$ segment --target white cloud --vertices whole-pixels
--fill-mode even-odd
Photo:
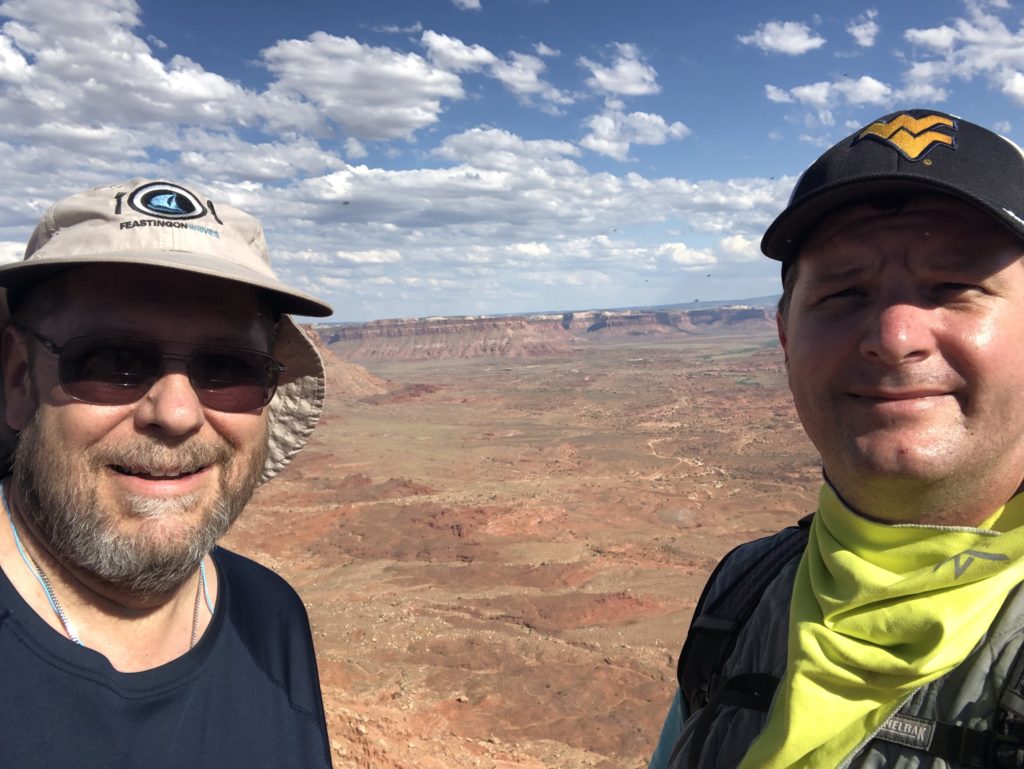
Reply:
[[[822,81],[820,82],[793,87],[790,91],[791,96],[802,104],[808,105],[819,109],[823,109],[829,106],[835,92],[832,82]]]
[[[490,74],[501,82],[507,89],[528,102],[533,97],[537,97],[547,104],[561,106],[573,103],[574,99],[540,77],[541,73],[545,71],[546,65],[542,59],[536,56],[512,51],[506,60],[495,61],[490,66]]]
[[[520,97],[523,102],[529,104],[534,99],[539,99],[542,105],[558,107],[573,103],[574,99],[545,80],[541,76],[547,66],[539,56],[553,56],[559,54],[541,43],[536,45],[537,56],[511,51],[504,61],[484,47],[477,45],[468,45],[462,41],[427,29],[420,38],[431,62],[442,69],[453,72],[484,72],[502,83],[505,88]]]
[[[344,319],[461,311],[470,302],[484,312],[541,309],[544,305],[615,306],[640,272],[653,284],[667,285],[688,266],[697,269],[717,253],[725,260],[738,258],[718,241],[728,237],[754,238],[784,203],[791,180],[703,181],[588,170],[586,149],[567,140],[526,137],[485,124],[456,134],[430,133],[452,100],[463,98],[463,77],[496,77],[491,67],[504,63],[505,88],[544,106],[550,98],[571,99],[545,80],[544,51],[490,58],[485,48],[416,33],[419,54],[324,34],[276,42],[256,63],[267,67],[246,86],[172,49],[155,57],[133,0],[15,0],[0,8],[0,161],[6,185],[0,192],[0,259],[14,259],[44,206],[64,194],[110,179],[149,174],[188,182],[261,218],[280,275],[295,285],[334,301]],[[626,157],[633,146],[678,140],[689,132],[685,125],[649,112],[629,112],[623,98],[656,87],[654,72],[630,49],[616,49],[618,57],[641,65],[633,75],[617,59],[603,62],[606,127],[602,134],[583,128],[594,147]],[[369,156],[363,142],[380,138]],[[366,158],[388,157],[383,167]]]
[[[576,174],[582,171],[581,166],[566,158],[579,155],[580,151],[572,143],[554,140],[525,140],[507,131],[493,128],[481,127],[447,137],[434,152],[436,156],[454,161],[467,162],[478,168],[513,170],[521,166],[524,161],[535,164],[537,170],[545,169],[562,173]]]
[[[368,153],[364,145],[357,139],[353,137],[349,137],[345,142],[345,148],[346,156],[351,159],[359,159],[367,157]]]
[[[950,74],[945,64],[938,61],[914,62],[902,73],[903,85],[899,90],[898,96],[907,102],[916,104],[935,103],[943,103],[949,96],[944,84],[950,80]]]
[[[905,63],[896,83],[886,83],[868,75],[783,88],[776,85],[766,85],[766,99],[776,103],[796,103],[810,111],[802,120],[809,127],[834,124],[836,109],[861,105],[938,105],[950,99],[960,85],[984,87],[1001,94],[1014,104],[1024,106],[1024,27],[1019,22],[1011,29],[995,11],[1005,11],[1010,7],[1003,3],[965,0],[963,15],[932,27],[907,28],[902,37],[913,47],[908,52],[897,52],[897,61]],[[855,21],[877,21],[877,17],[868,11]]]
[[[739,41],[747,45],[753,45],[766,52],[780,53],[793,56],[800,55],[821,47],[826,43],[826,39],[813,33],[808,25],[802,22],[788,21],[770,21],[762,24],[752,33],[748,35],[738,36]]]
[[[795,100],[786,90],[771,84],[767,84],[765,87],[766,96],[770,101],[778,103],[791,103]]]
[[[261,52],[268,69],[278,77],[274,87],[300,96],[316,105],[318,112],[343,127],[347,133],[361,139],[410,138],[414,132],[439,121],[443,99],[460,99],[465,96],[458,75],[432,65],[419,55],[363,44],[350,37],[338,37],[322,32],[315,32],[306,40],[282,40]]]
[[[402,258],[400,253],[396,250],[390,249],[373,249],[361,251],[350,251],[340,250],[333,253],[339,264],[367,265],[382,264],[390,264],[400,262]]]
[[[1008,72],[1000,77],[1001,82],[1000,84],[1002,92],[1019,104],[1024,105],[1024,73],[1018,72]]]
[[[586,80],[587,85],[596,90],[608,93],[629,96],[645,95],[658,93],[660,89],[657,83],[657,72],[644,61],[638,48],[634,44],[616,43],[614,47],[615,54],[611,65],[606,67],[585,57],[579,59],[580,64],[591,71],[591,77]]]
[[[851,35],[858,46],[866,48],[873,47],[880,31],[880,27],[876,20],[878,13],[876,9],[869,9],[851,21],[847,27],[847,32]]]
[[[540,77],[540,73],[546,69],[546,65],[540,58],[527,54],[512,52],[509,56],[508,60],[495,62],[491,69],[493,76],[503,83],[507,88],[515,93],[524,94],[537,94],[542,92],[547,86]]]
[[[687,267],[694,267],[711,265],[717,263],[717,259],[713,254],[697,249],[692,248],[681,242],[664,243],[654,251],[659,255],[669,257],[675,264]]]
[[[847,103],[853,105],[871,104],[878,105],[887,103],[892,98],[892,89],[887,85],[870,76],[863,76],[855,80],[843,80],[834,84],[833,88],[844,97]]]
[[[557,49],[551,47],[542,42],[537,42],[534,47],[538,56],[547,57],[556,57],[561,55],[561,52]]]
[[[24,57],[15,47],[13,41],[4,34],[0,33],[0,80],[15,83],[23,82],[29,77],[29,65]]]
[[[933,49],[940,52],[952,50],[958,36],[956,30],[946,25],[933,28],[921,29],[911,28],[905,31],[904,38],[913,44]]]
[[[981,3],[967,2],[966,16],[937,27],[907,30],[904,36],[909,42],[922,48],[921,58],[911,61],[904,78],[904,94],[916,96],[932,96],[932,102],[947,98],[950,83],[956,79],[968,83],[980,77],[1018,104],[1024,105],[1024,94],[1020,86],[1020,78],[1024,72],[1024,27],[1012,32],[997,15],[987,12]],[[990,7],[1002,9],[1007,6],[989,2]]]
[[[485,48],[478,45],[468,45],[457,39],[427,29],[422,35],[421,41],[427,50],[430,60],[436,65],[444,69],[456,72],[463,71],[476,71],[495,62],[498,58]]]
[[[721,251],[732,261],[747,262],[756,261],[763,258],[760,249],[760,238],[748,238],[737,234],[728,236],[719,240]]]
[[[389,34],[413,35],[418,34],[423,31],[423,27],[421,23],[417,21],[410,25],[405,27],[398,25],[386,25],[369,27],[374,31]]]
[[[482,10],[481,0],[452,0],[453,4],[460,10]]]
[[[606,111],[591,117],[584,122],[590,131],[579,143],[587,149],[620,160],[626,160],[632,144],[655,145],[663,144],[670,139],[680,139],[688,135],[691,131],[684,123],[676,121],[670,124],[660,115],[642,112],[625,113],[620,111]]]
[[[53,120],[57,114],[62,122],[103,125],[115,114],[122,128],[154,123],[173,124],[182,123],[211,124],[253,116],[253,95],[232,81],[205,70],[187,57],[176,55],[166,64],[155,58],[146,43],[130,31],[139,23],[137,6],[129,2],[84,4],[61,0],[46,3],[8,2],[1,8],[9,18],[0,37],[0,77],[10,85],[0,96],[0,115],[27,127]]]
[[[0,264],[5,264],[17,262],[23,260],[25,249],[25,243],[20,241],[0,241]]]
[[[528,242],[511,244],[508,249],[515,253],[535,258],[542,257],[548,257],[551,253],[551,249],[546,243]]]
[[[798,103],[813,110],[818,121],[825,126],[834,124],[834,110],[841,106],[880,105],[888,104],[892,100],[894,93],[890,86],[869,76],[863,76],[855,80],[846,79],[833,82],[823,81],[793,87],[787,91],[771,85],[766,86],[766,95],[769,100],[778,103]]]
[[[304,137],[268,142],[249,142],[241,140],[234,133],[188,130],[181,136],[179,161],[191,177],[198,174],[223,180],[247,180],[261,182],[288,180],[296,176],[325,173],[345,167],[345,162],[337,155],[323,150],[316,142]]]

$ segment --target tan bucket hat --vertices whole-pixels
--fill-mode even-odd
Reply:
[[[325,317],[333,311],[327,304],[280,281],[273,272],[262,227],[255,218],[230,205],[218,203],[194,188],[162,180],[137,179],[102,186],[64,198],[49,208],[31,236],[22,261],[0,266],[0,287],[12,295],[64,269],[87,264],[142,265],[187,272],[238,282],[263,290],[281,315],[273,355],[286,367],[269,408],[269,448],[261,483],[275,476],[306,443],[320,417],[325,396],[325,377],[322,358],[308,335],[288,314]],[[4,425],[0,440],[0,464],[7,465],[17,437]],[[7,308],[4,300],[0,327],[7,322]]]

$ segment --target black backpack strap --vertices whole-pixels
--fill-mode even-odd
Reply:
[[[786,564],[803,552],[807,542],[812,515],[808,515],[793,526],[779,532],[773,545],[762,557],[755,560],[728,585],[723,586],[713,601],[708,598],[712,584],[721,577],[721,570],[736,550],[731,551],[718,565],[710,577],[698,602],[678,661],[677,678],[683,695],[691,713],[708,704],[719,684],[720,672],[733,649],[739,633],[759,602],[768,585],[776,578]]]

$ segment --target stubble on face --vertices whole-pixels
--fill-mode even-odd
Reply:
[[[267,451],[266,432],[257,450],[252,451],[246,467],[235,468],[240,455],[225,442],[212,443],[195,438],[172,447],[151,436],[138,435],[129,443],[94,446],[81,453],[68,452],[38,411],[20,434],[13,467],[13,486],[18,492],[19,511],[33,526],[56,557],[118,590],[145,597],[166,594],[181,586],[194,573],[200,561],[224,535],[250,499],[259,481]],[[142,523],[133,534],[118,530],[119,511],[107,509],[97,490],[96,478],[113,467],[140,468],[197,468],[214,465],[220,469],[215,498],[205,503],[195,494],[166,497],[124,496],[127,516]],[[162,536],[162,523],[190,516],[195,520],[187,529]]]
[[[1020,489],[1024,444],[1020,439],[1024,416],[1019,378],[1022,351],[1018,336],[1024,314],[1024,274],[1020,261],[1022,244],[980,211],[951,198],[920,196],[897,212],[878,211],[867,205],[854,206],[824,218],[801,249],[801,274],[786,315],[778,322],[795,406],[807,433],[821,453],[826,476],[854,509],[879,520],[973,526]]]

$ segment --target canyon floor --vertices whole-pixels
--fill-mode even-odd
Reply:
[[[812,508],[820,476],[816,455],[797,423],[785,386],[782,356],[772,333],[760,331],[734,335],[624,339],[579,348],[570,354],[519,360],[483,359],[370,363],[369,371],[387,383],[387,392],[358,398],[335,390],[315,437],[282,476],[260,491],[226,543],[283,573],[303,596],[314,629],[335,766],[392,769],[552,769],[645,767],[674,687],[674,662],[701,587],[717,560],[734,545],[787,525]]]

